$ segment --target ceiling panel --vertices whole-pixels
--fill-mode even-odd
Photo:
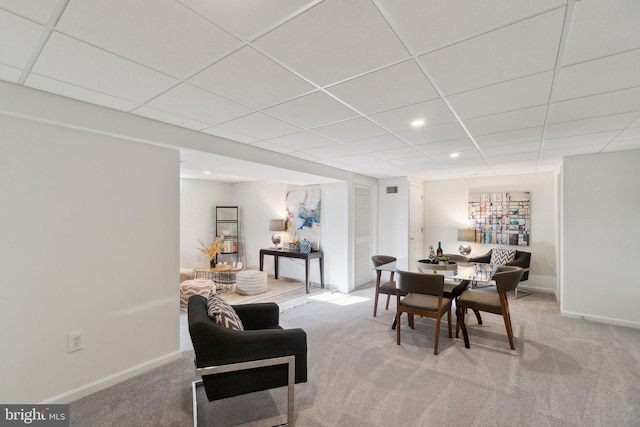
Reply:
[[[515,110],[502,113],[496,113],[472,119],[464,120],[465,125],[472,135],[477,136],[535,127],[544,125],[547,111],[547,104],[543,105]]]
[[[240,1],[218,0],[178,0],[178,2],[186,6],[230,33],[243,40],[252,40],[256,35],[262,34],[275,25],[284,21],[318,1],[300,0],[288,0],[284,2],[279,0],[244,0]]]
[[[297,72],[309,77],[313,83],[324,86],[394,63],[407,57],[407,53],[400,41],[371,2],[367,0],[353,0],[346,2],[339,0],[326,0],[292,19],[254,42],[254,45]]]
[[[31,0],[27,1],[21,0],[0,0],[0,7],[12,12],[18,15],[42,24],[46,24],[58,6],[61,0]],[[0,24],[0,28],[4,27]]]
[[[314,90],[313,86],[250,47],[244,47],[196,75],[189,80],[193,84],[223,96],[229,99],[250,107],[259,109],[274,105]],[[255,70],[260,70],[259,74]]]
[[[447,46],[538,14],[552,8],[564,6],[566,0],[541,0],[537,1],[523,0],[495,0],[491,2],[479,2],[475,0],[459,0],[455,1],[445,0],[422,1],[418,0],[409,1],[385,0],[379,0],[390,19],[399,29],[398,31],[414,54],[423,53]]]
[[[640,111],[640,87],[633,88],[564,101],[554,102],[549,121],[551,123],[557,123],[617,114],[634,111]]]
[[[408,158],[416,156],[421,154],[419,151],[412,147],[408,146],[404,147],[372,152],[371,156],[381,160],[390,160]]]
[[[630,128],[622,132],[617,136],[616,141],[617,142],[621,141],[634,140],[640,140],[640,130],[639,126],[634,128]]]
[[[602,150],[606,152],[613,151],[618,151],[635,150],[640,149],[640,139],[635,140],[623,141],[615,141],[607,145],[607,146]]]
[[[393,135],[386,134],[380,136],[349,142],[346,145],[360,151],[369,153],[392,148],[402,148],[408,145],[400,139]]]
[[[429,71],[445,94],[453,94],[553,69],[555,64],[565,9],[557,9],[535,17],[482,35],[440,50],[421,56],[420,60]]]
[[[16,70],[12,73],[18,75],[10,81],[17,82],[22,70],[26,65],[31,57],[33,51],[36,47],[45,27],[7,12],[0,11],[0,64],[6,67]],[[16,39],[20,40],[20,43],[14,43]]]
[[[574,64],[626,51],[632,49],[640,48],[640,33],[639,29],[640,3],[636,0],[620,0],[602,1],[584,0],[576,2],[567,42],[566,52],[564,52],[563,65]]]
[[[175,80],[168,76],[125,59],[58,33],[53,32],[33,68],[33,73],[76,86],[138,103],[146,101],[176,84]]]
[[[531,128],[521,129],[513,131],[503,132],[478,136],[474,138],[479,147],[485,151],[490,147],[499,146],[519,145],[524,142],[535,142],[539,144],[542,139],[542,136],[544,128],[541,126]]]
[[[342,142],[348,142],[382,135],[388,133],[383,129],[372,121],[363,117],[356,117],[358,118],[343,121],[328,125],[314,128],[313,131],[329,138]]]
[[[122,111],[130,111],[136,108],[138,103],[133,101],[124,99],[106,94],[102,92],[77,86],[77,85],[64,82],[51,78],[32,73],[27,78],[25,82],[26,86],[51,93],[58,94],[78,100]]]
[[[351,118],[358,115],[356,112],[323,92],[318,91],[264,110],[269,114],[305,128],[312,128]]]
[[[558,138],[568,136],[589,134],[595,132],[600,132],[614,130],[622,130],[627,128],[640,114],[640,112],[633,112],[629,113],[619,114],[614,115],[597,117],[588,119],[565,122],[561,123],[549,124],[546,131],[547,138]]]
[[[351,0],[240,0],[116,0],[109,2],[97,0],[0,0],[0,79],[16,84],[133,114],[245,144],[245,148],[259,150],[259,159],[268,151],[291,156],[293,166],[306,160],[378,178],[413,175],[427,180],[553,171],[561,164],[563,156],[640,148],[640,29],[640,3],[636,0],[497,0],[485,3],[474,0]],[[187,174],[195,177],[202,164],[194,161]],[[243,173],[252,176],[257,167],[242,167]],[[219,175],[209,174],[208,179],[221,179]],[[417,118],[425,122],[414,128]],[[460,157],[448,157],[455,150]]]
[[[259,139],[253,138],[231,130],[221,128],[216,126],[212,126],[202,130],[202,132],[213,135],[232,140],[232,141],[244,143],[249,144],[254,143],[259,141]]]
[[[492,164],[497,161],[511,155],[523,156],[529,159],[536,160],[540,147],[540,141],[531,141],[529,142],[516,143],[507,145],[493,146],[483,149],[483,152]]]
[[[329,92],[341,99],[361,113],[370,114],[424,101],[438,97],[437,93],[423,73],[412,59],[365,75],[328,88]]]
[[[394,132],[399,132],[412,129],[412,122],[415,120],[424,120],[426,126],[438,125],[455,121],[455,116],[441,98],[406,106],[370,115],[369,117],[388,130]]]
[[[560,73],[555,100],[565,100],[640,86],[640,49],[635,50],[563,68]]]
[[[553,72],[542,73],[481,88],[458,94],[448,97],[451,103],[462,119],[477,117],[514,110],[537,106],[548,103],[552,80]]]
[[[254,113],[232,120],[223,123],[219,125],[220,128],[232,131],[259,139],[269,139],[293,133],[300,132],[302,129],[296,126],[265,114],[261,113]]]
[[[163,122],[169,123],[189,129],[198,130],[204,130],[210,127],[209,124],[173,114],[145,105],[134,110],[132,113]]]
[[[433,154],[440,154],[445,153],[448,155],[455,152],[468,151],[476,151],[476,148],[471,140],[467,138],[462,138],[464,139],[451,140],[440,142],[433,142],[421,144],[417,144],[414,146],[422,152],[430,155]]]
[[[455,140],[467,137],[467,134],[459,123],[454,122],[441,125],[423,127],[412,130],[399,133],[400,136],[405,140],[414,144],[422,144],[441,141]]]
[[[250,113],[253,110],[196,87],[189,84],[183,83],[152,100],[147,105],[176,115],[197,120],[212,125],[218,124]]]
[[[329,146],[333,146],[335,142],[311,132],[302,132],[294,134],[279,137],[267,140],[270,143],[284,147],[294,152]]]
[[[172,0],[111,0],[107,2],[100,0],[70,1],[57,26],[59,31],[116,54],[153,68],[180,79],[189,77],[216,59],[221,57],[240,46],[241,42],[191,11]]]
[[[321,159],[333,159],[346,156],[355,155],[359,153],[358,151],[343,144],[338,143],[334,143],[334,144],[312,149],[305,150],[305,152],[311,155],[316,156]]]

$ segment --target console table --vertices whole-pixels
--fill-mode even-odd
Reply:
[[[313,251],[309,253],[305,253],[274,249],[260,249],[260,271],[263,271],[264,259],[264,255],[272,255],[274,258],[274,268],[275,270],[274,275],[276,280],[278,277],[278,273],[279,257],[296,258],[305,260],[305,276],[306,292],[309,293],[310,289],[309,271],[310,265],[310,260],[314,259],[318,259],[319,263],[321,288],[324,288],[324,270],[323,251]]]

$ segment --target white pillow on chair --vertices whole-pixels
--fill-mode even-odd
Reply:
[[[490,264],[500,266],[504,266],[515,259],[516,250],[508,249],[496,249],[492,249]]]

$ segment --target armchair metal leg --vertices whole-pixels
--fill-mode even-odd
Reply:
[[[523,294],[520,296],[526,296],[530,295],[531,292],[530,292],[526,290],[519,289],[517,286],[514,291],[515,295],[516,300],[517,299],[519,298],[519,294]]]
[[[202,380],[201,379],[192,382],[192,401],[193,423],[193,427],[197,427],[197,399],[196,390],[197,386],[202,384]]]
[[[223,365],[200,368],[196,368],[195,373],[198,376],[202,376],[251,369],[255,368],[287,364],[288,368],[288,381],[287,385],[288,389],[287,418],[286,423],[281,425],[294,426],[294,399],[295,377],[295,356],[290,355],[280,357]],[[197,380],[192,383],[193,407],[193,426],[197,427],[197,406],[196,389],[198,385],[202,384],[202,380]]]

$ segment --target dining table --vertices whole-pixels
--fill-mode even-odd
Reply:
[[[445,276],[445,283],[444,296],[453,300],[465,290],[469,288],[478,288],[491,286],[493,277],[499,267],[494,264],[471,262],[439,263],[431,263],[426,260],[412,260],[408,258],[401,258],[394,261],[374,267],[374,270],[391,272],[402,271],[416,272],[426,274],[441,274]],[[482,321],[479,312],[474,311],[480,325]],[[396,328],[396,318],[394,317],[392,329]]]

